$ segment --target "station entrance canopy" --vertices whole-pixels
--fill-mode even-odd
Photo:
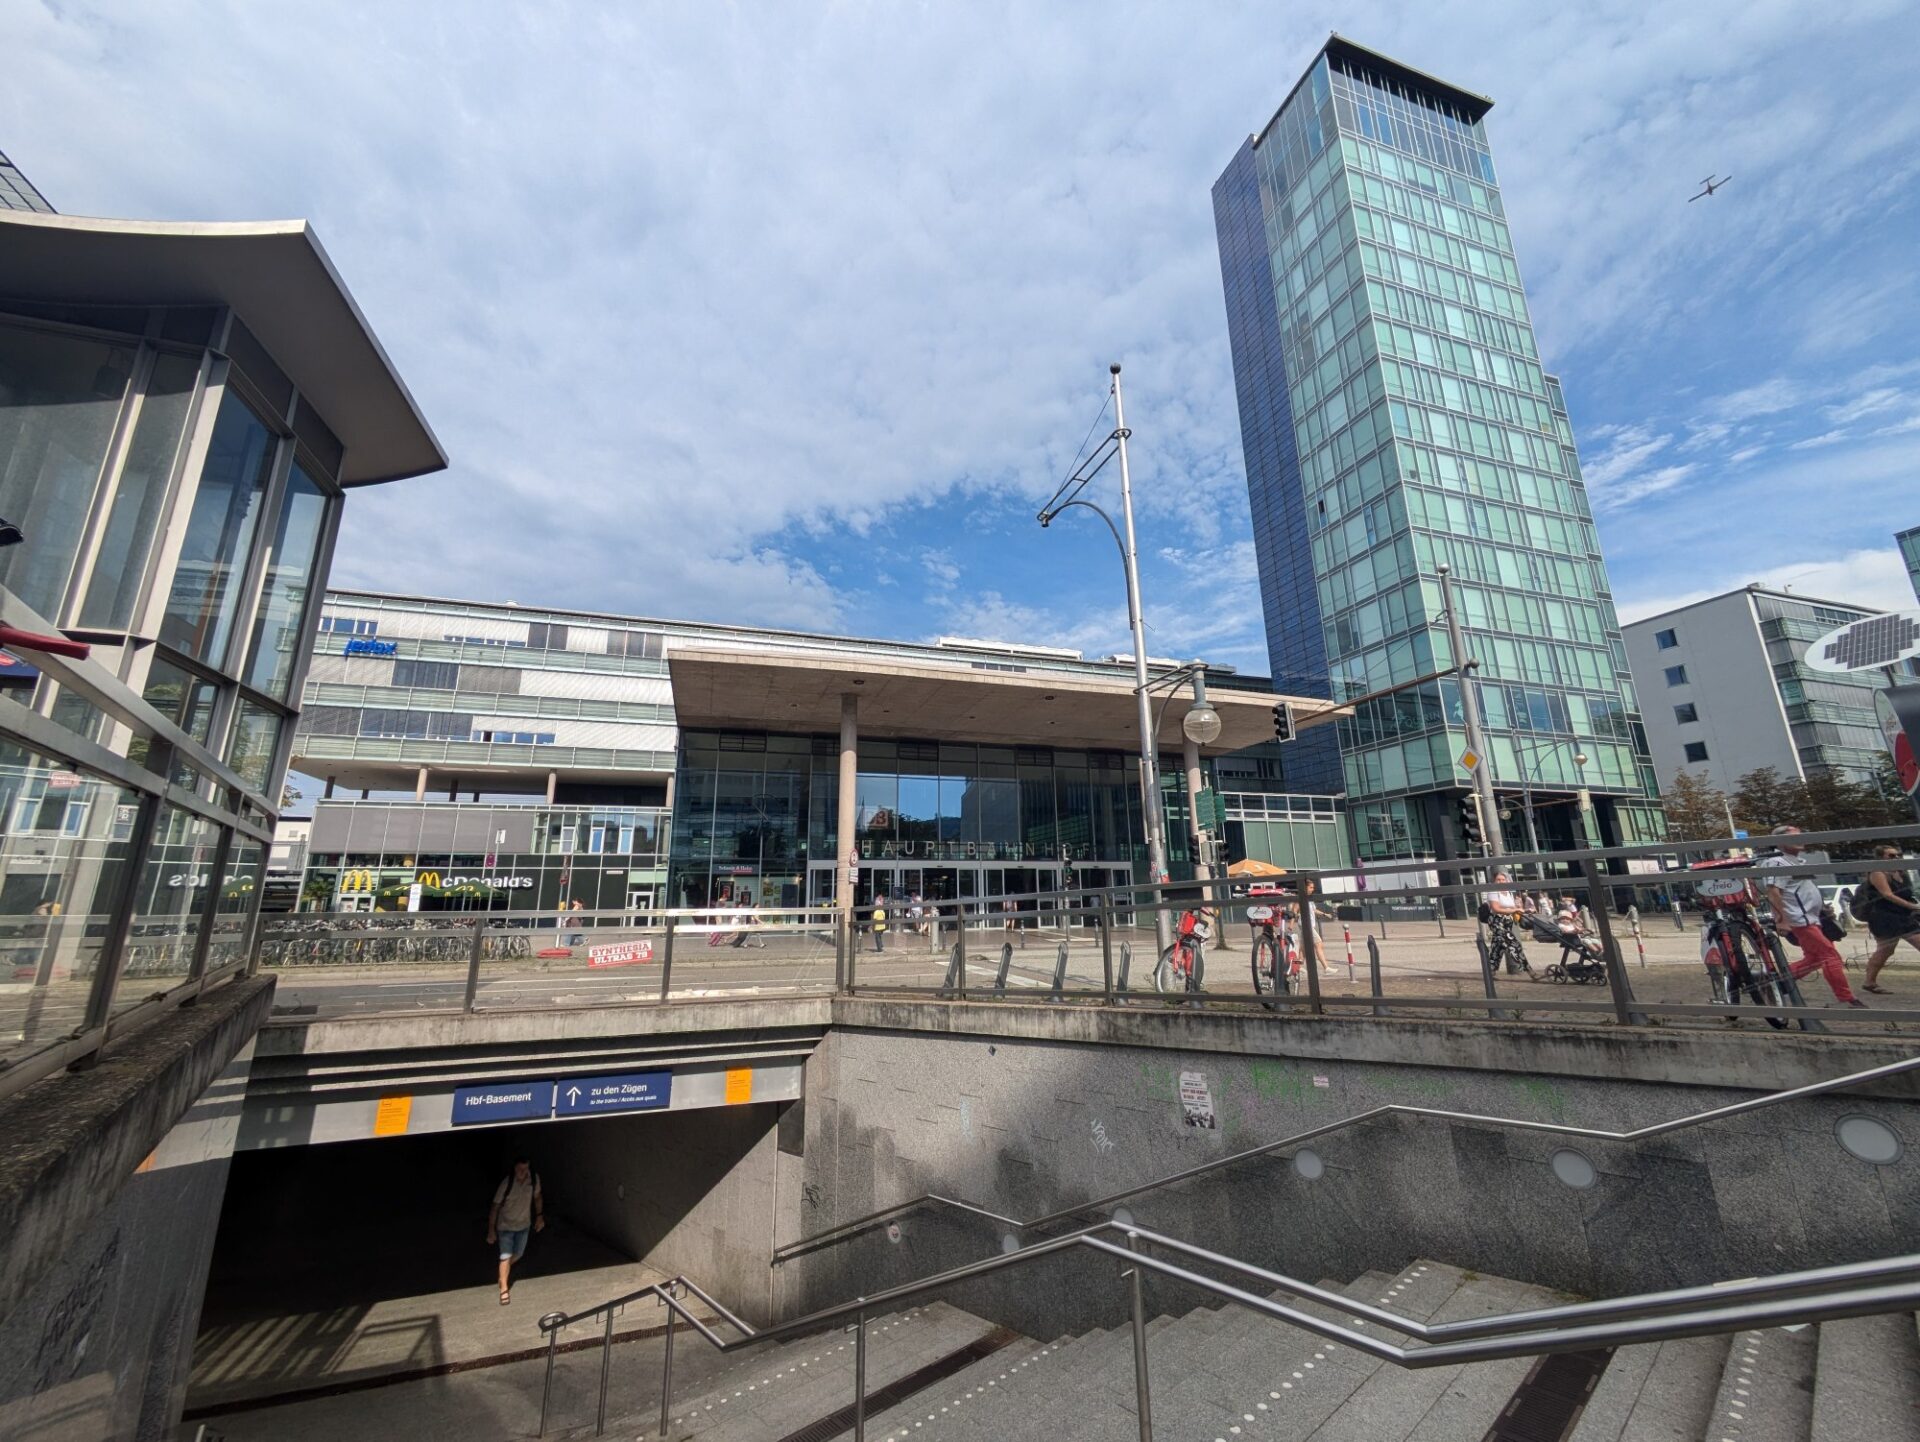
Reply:
[[[971,661],[945,664],[833,652],[736,650],[716,647],[668,651],[676,723],[683,728],[743,729],[806,733],[838,733],[844,698],[855,697],[862,736],[929,738],[997,745],[1136,751],[1140,741],[1131,673],[1109,677],[1051,669],[1016,670]],[[1274,739],[1273,707],[1291,701],[1297,730],[1327,723],[1346,711],[1327,700],[1236,689],[1210,677],[1206,694],[1223,721],[1218,739],[1202,749],[1205,755],[1229,754]],[[1162,691],[1152,697],[1162,751],[1178,754],[1191,693],[1182,684],[1168,703]]]

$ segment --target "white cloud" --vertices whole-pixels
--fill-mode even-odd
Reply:
[[[1617,606],[1623,623],[1631,623],[1754,583],[1774,590],[1785,589],[1806,597],[1883,610],[1913,610],[1915,594],[1899,551],[1892,547],[1857,550],[1826,559],[1780,565],[1754,572],[1716,568],[1714,583],[1677,592],[1649,592],[1622,599]]]
[[[1807,450],[1821,448],[1838,443],[1848,438],[1850,432],[1844,429],[1835,429],[1822,433],[1806,437],[1789,444],[1788,450]]]
[[[1826,414],[1838,424],[1847,425],[1866,416],[1895,407],[1905,398],[1905,391],[1894,387],[1879,387],[1864,392],[1847,401],[1826,407]]]

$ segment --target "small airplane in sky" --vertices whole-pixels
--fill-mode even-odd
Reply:
[[[1711,175],[1700,182],[1704,189],[1695,195],[1689,198],[1689,203],[1712,195],[1731,180],[1731,175],[1721,178]]]

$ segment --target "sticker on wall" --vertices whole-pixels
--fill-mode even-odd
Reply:
[[[1330,1080],[1328,1076],[1322,1075],[1316,1075],[1312,1077],[1312,1085],[1316,1088],[1326,1089],[1330,1087]]]
[[[748,1104],[752,1099],[753,1072],[751,1068],[735,1068],[726,1070],[724,1095],[725,1105]]]
[[[1204,1074],[1196,1072],[1181,1072],[1179,1083],[1179,1097],[1185,1126],[1214,1131],[1217,1127],[1214,1103]]]
[[[412,1098],[411,1094],[380,1097],[376,1109],[372,1134],[377,1137],[402,1135],[407,1132],[410,1120]]]

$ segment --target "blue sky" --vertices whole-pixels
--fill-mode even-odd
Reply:
[[[1883,0],[1542,7],[1534,0],[1439,7],[1065,4],[242,5],[0,2],[0,47],[16,58],[0,96],[0,144],[62,211],[190,219],[309,217],[454,458],[450,473],[354,496],[335,566],[341,584],[914,638],[956,633],[1112,651],[1127,647],[1117,559],[1092,517],[1033,523],[1101,403],[1109,360],[1125,362],[1151,650],[1265,668],[1209,188],[1246,133],[1261,126],[1332,28],[1495,98],[1489,126],[1544,357],[1565,379],[1618,596],[1627,617],[1754,579],[1878,605],[1913,604],[1889,537],[1920,517],[1920,302],[1913,279],[1920,211],[1920,94],[1909,69],[1920,9]],[[1711,201],[1685,202],[1709,171],[1735,176]]]

